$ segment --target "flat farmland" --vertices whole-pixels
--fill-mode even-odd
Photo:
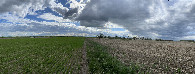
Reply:
[[[195,43],[190,42],[168,41],[163,41],[141,40],[115,39],[101,38],[102,39],[95,38],[73,37],[50,37],[46,38],[5,38],[0,39],[0,73],[4,74],[11,73],[54,73],[77,74],[124,74],[157,74],[162,73],[166,74],[181,73],[195,73]]]
[[[131,66],[132,64],[133,63],[139,66],[139,70],[138,72],[144,71],[144,73],[195,73],[195,43],[174,41],[161,41],[143,40],[130,40],[114,39],[110,39],[104,38],[100,39],[96,38],[93,38],[89,40],[92,40],[101,44],[102,45],[110,47],[109,53],[120,61],[127,66]]]
[[[81,68],[82,56],[82,49],[85,38],[79,37],[54,37],[52,38],[28,38],[8,39],[0,39],[0,73],[80,73]]]

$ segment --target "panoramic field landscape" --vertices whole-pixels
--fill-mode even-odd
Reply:
[[[0,0],[0,74],[195,74],[195,4],[195,0]]]
[[[179,41],[167,41],[145,40],[135,40],[120,38],[122,39],[116,38],[100,38],[70,37],[43,37],[41,38],[20,37],[16,38],[0,38],[0,73],[55,73],[78,74],[92,74],[96,73],[100,74],[105,73],[114,74],[112,73],[119,74],[150,74],[163,73],[167,74],[178,73],[194,73],[195,71],[194,64],[195,60],[194,56],[195,50],[195,42]]]

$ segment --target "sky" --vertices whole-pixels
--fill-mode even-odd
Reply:
[[[195,0],[135,0],[1,0],[0,5],[0,36],[81,36],[92,37],[97,35],[101,33],[108,36],[122,36],[128,37],[126,36],[135,37],[133,36],[142,37],[147,37],[155,39],[158,38],[175,40],[186,39],[195,40]]]

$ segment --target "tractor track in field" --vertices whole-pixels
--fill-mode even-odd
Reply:
[[[87,55],[86,44],[87,41],[85,39],[83,47],[81,53],[82,51],[82,56],[81,69],[81,74],[88,74],[89,72],[88,73],[89,69],[88,71],[89,67],[88,69]]]

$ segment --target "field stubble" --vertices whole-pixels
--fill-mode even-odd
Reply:
[[[156,41],[138,40],[129,40],[113,39],[109,39],[105,38],[101,39],[96,38],[92,38],[93,41],[101,43],[103,45],[109,46],[110,47],[116,50],[113,50],[109,51],[112,56],[115,57],[127,66],[130,66],[132,62],[136,63],[140,65],[143,65],[142,69],[149,72],[154,73],[195,73],[195,45],[194,43],[186,42],[182,42],[164,41]]]

